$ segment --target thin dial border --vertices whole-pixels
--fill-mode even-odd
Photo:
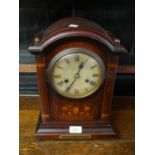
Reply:
[[[53,89],[60,95],[64,97],[74,99],[78,99],[85,98],[95,93],[100,87],[104,81],[106,76],[106,71],[104,63],[100,57],[95,53],[90,50],[83,48],[67,48],[67,49],[60,51],[61,52],[57,54],[50,62],[48,66],[46,71],[47,75],[47,81],[50,85],[52,89]],[[52,76],[51,72],[53,72],[53,68],[56,63],[63,57],[69,54],[73,54],[74,53],[80,53],[85,54],[93,58],[97,61],[100,66],[102,70],[102,76],[103,78],[100,85],[97,88],[97,89],[89,94],[88,95],[79,97],[75,96],[73,97],[62,94],[56,90],[54,86],[52,85],[51,74]]]

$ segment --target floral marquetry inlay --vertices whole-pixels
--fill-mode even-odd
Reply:
[[[64,104],[61,106],[57,106],[56,109],[57,114],[59,114],[59,119],[64,120],[70,119],[71,120],[82,120],[84,118],[88,120],[92,119],[90,120],[92,120],[96,117],[97,109],[95,105],[89,104],[83,104],[79,105],[78,103],[78,105],[72,104]]]

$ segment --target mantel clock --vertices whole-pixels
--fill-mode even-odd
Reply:
[[[118,64],[118,55],[126,52],[126,49],[121,45],[120,40],[105,30],[95,23],[86,19],[75,17],[71,17],[57,21],[44,31],[42,31],[36,35],[32,44],[29,48],[30,52],[35,55],[36,59],[37,73],[38,85],[40,97],[40,111],[41,111],[35,135],[39,140],[56,139],[98,139],[114,137],[116,134],[112,127],[110,120],[111,102],[112,104],[113,91]]]

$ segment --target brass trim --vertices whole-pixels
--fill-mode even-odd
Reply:
[[[59,134],[59,139],[91,139],[92,135],[90,134],[61,134],[60,136]]]

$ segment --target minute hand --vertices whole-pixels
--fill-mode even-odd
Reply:
[[[70,85],[71,86],[67,87],[66,91],[69,91],[73,84],[75,83],[76,79],[80,78],[79,77],[80,70],[83,68],[84,62],[82,61],[79,66],[78,70],[79,71],[75,74],[74,79]]]
[[[74,78],[74,79],[70,85],[71,86],[67,87],[66,92],[69,91],[72,86],[75,82],[77,78]]]

